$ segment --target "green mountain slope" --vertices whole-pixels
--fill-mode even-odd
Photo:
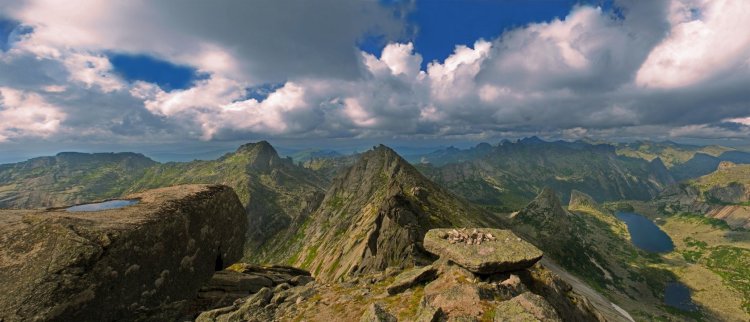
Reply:
[[[158,163],[140,154],[132,153],[96,153],[92,154],[65,152],[52,157],[39,157],[20,163],[0,165],[0,208],[35,208],[71,205],[92,200],[119,197],[151,167]]]
[[[565,200],[572,190],[577,190],[587,193],[599,201],[625,199],[650,199],[667,186],[675,182],[658,158],[650,162],[641,159],[618,156],[613,146],[604,144],[594,145],[582,142],[545,142],[535,137],[514,142],[504,142],[497,146],[485,146],[467,150],[458,150],[466,156],[463,162],[442,164],[438,161],[432,165],[433,157],[424,156],[422,160],[430,163],[418,165],[418,169],[424,173],[427,177],[472,201],[495,210],[508,211],[520,209],[540,191],[542,187],[550,187],[563,193]]]

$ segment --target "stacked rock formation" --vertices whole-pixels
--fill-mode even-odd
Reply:
[[[469,233],[465,228],[458,229],[460,230],[453,229],[448,232],[443,232],[439,234],[439,238],[447,239],[451,244],[460,243],[465,243],[469,245],[475,244],[480,245],[484,241],[494,241],[497,239],[490,233],[485,233],[481,232],[476,229]]]
[[[491,229],[474,229],[469,233],[465,233],[465,229],[460,230],[450,229],[432,229],[425,236],[423,246],[427,251],[453,262],[474,273],[481,274],[491,274],[524,269],[531,266],[542,258],[543,253],[534,246],[518,237],[509,230]]]

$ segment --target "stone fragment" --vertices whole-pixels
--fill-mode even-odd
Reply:
[[[386,288],[388,294],[392,295],[400,293],[420,283],[433,280],[437,277],[437,269],[431,265],[406,271],[398,275],[392,283]]]
[[[501,302],[496,309],[494,320],[495,322],[526,321],[555,322],[560,322],[562,321],[555,310],[543,297],[530,292],[526,292],[507,301]]]
[[[315,281],[313,277],[305,275],[299,275],[294,277],[290,280],[290,284],[291,284],[295,286],[302,286]]]

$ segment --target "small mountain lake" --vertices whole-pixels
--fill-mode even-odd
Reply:
[[[671,307],[676,308],[683,311],[689,311],[687,312],[697,311],[698,307],[692,301],[690,292],[689,288],[685,285],[681,283],[677,282],[671,282],[667,284],[665,289],[664,300],[665,304]]]
[[[65,209],[70,212],[89,212],[114,209],[122,208],[136,204],[140,201],[138,200],[111,200],[102,202],[78,205]]]
[[[626,223],[629,232],[631,236],[632,243],[637,247],[651,253],[658,253],[669,252],[674,249],[674,244],[670,237],[653,222],[646,217],[637,213],[629,212],[617,212],[616,217]]]
[[[655,253],[671,252],[674,248],[673,240],[652,221],[646,217],[637,213],[631,212],[617,212],[616,217],[626,223],[633,244],[637,247],[648,252]],[[667,283],[664,293],[664,303],[668,306],[684,311],[692,312],[699,309],[692,301],[690,291],[688,287],[680,282],[675,281]]]

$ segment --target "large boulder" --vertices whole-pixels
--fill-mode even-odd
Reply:
[[[240,259],[247,229],[247,222],[243,207],[234,191],[229,187],[217,185],[187,185],[153,190],[126,197],[139,200],[137,204],[118,209],[84,212],[70,212],[63,208],[38,211],[0,211],[0,299],[0,321],[56,321],[175,320],[188,301],[196,296],[198,290],[215,272]]]
[[[423,247],[429,252],[451,261],[474,273],[481,274],[491,274],[525,269],[533,265],[542,258],[543,253],[536,247],[518,237],[508,230],[481,228],[473,229],[433,229],[427,232],[424,238]]]

